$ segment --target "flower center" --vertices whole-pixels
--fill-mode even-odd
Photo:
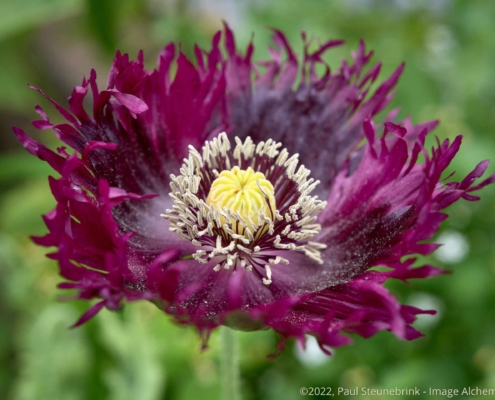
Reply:
[[[230,170],[225,170],[220,173],[219,177],[214,180],[206,200],[206,204],[218,210],[222,210],[226,208],[232,212],[238,214],[243,220],[247,221],[251,220],[255,225],[259,225],[260,219],[260,212],[273,221],[276,208],[274,189],[270,181],[266,179],[264,174],[260,172],[255,172],[250,166],[246,170],[242,170],[236,166]],[[243,228],[238,224],[231,223],[236,233],[242,234]]]
[[[310,194],[319,182],[309,177],[310,171],[302,165],[298,165],[298,154],[290,156],[286,149],[278,150],[282,145],[270,139],[255,145],[249,136],[244,142],[235,137],[236,146],[233,150],[225,132],[203,145],[202,155],[190,145],[189,157],[185,159],[178,176],[172,175],[170,184],[172,191],[170,195],[174,202],[172,208],[160,215],[170,221],[170,230],[199,248],[192,256],[199,263],[211,263],[214,271],[244,269],[257,275],[265,285],[271,285],[273,277],[280,273],[290,261],[292,252],[300,252],[319,265],[323,263],[321,250],[327,245],[312,240],[322,230],[316,216],[327,204]]]

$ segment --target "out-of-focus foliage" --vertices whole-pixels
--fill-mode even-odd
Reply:
[[[219,388],[217,335],[213,334],[208,351],[201,352],[197,334],[190,328],[177,326],[150,303],[130,304],[120,314],[105,311],[79,329],[67,329],[87,307],[87,303],[59,303],[57,266],[44,257],[44,250],[33,245],[27,235],[45,232],[40,216],[54,205],[47,184],[48,167],[19,148],[9,127],[19,125],[47,143],[55,144],[50,135],[29,129],[29,121],[36,118],[32,107],[38,102],[49,108],[46,101],[26,87],[27,82],[41,87],[58,101],[64,102],[70,91],[94,66],[104,83],[115,47],[135,56],[142,47],[150,69],[160,48],[168,41],[181,41],[183,52],[191,55],[195,41],[205,48],[224,18],[234,29],[242,46],[253,38],[258,58],[267,55],[270,34],[265,25],[281,28],[296,45],[303,29],[314,39],[345,38],[349,44],[332,52],[329,61],[335,67],[363,37],[384,65],[383,77],[404,60],[406,67],[393,105],[401,105],[401,116],[412,115],[414,120],[442,119],[437,135],[442,138],[464,133],[464,145],[452,169],[466,175],[480,158],[495,158],[495,36],[493,32],[495,1],[409,0],[272,1],[200,0],[120,0],[5,0],[0,3],[0,335],[0,397],[20,400],[137,399],[218,399]],[[486,188],[479,203],[460,203],[448,210],[453,217],[444,224],[444,251],[427,260],[454,270],[454,274],[421,282],[421,288],[397,283],[389,287],[409,304],[440,309],[438,317],[424,317],[416,324],[427,336],[413,342],[401,342],[385,331],[370,340],[356,338],[353,346],[336,350],[332,358],[322,358],[311,342],[305,354],[292,345],[273,362],[266,357],[275,350],[276,338],[270,331],[241,334],[243,390],[246,399],[300,399],[299,387],[344,387],[403,388],[410,387],[431,388],[495,387],[495,235],[494,188]]]

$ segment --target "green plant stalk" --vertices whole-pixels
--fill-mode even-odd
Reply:
[[[239,361],[238,345],[237,336],[237,332],[227,327],[223,326],[221,329],[221,335],[220,339],[221,343],[221,356],[220,354],[221,370],[220,368],[222,383],[222,396],[223,400],[241,400],[240,384]]]

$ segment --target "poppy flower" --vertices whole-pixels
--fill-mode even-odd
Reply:
[[[104,91],[98,87],[95,70],[70,95],[67,109],[46,97],[67,122],[54,124],[40,106],[35,107],[41,119],[33,122],[35,129],[51,129],[64,145],[54,152],[15,127],[15,134],[27,150],[49,164],[59,175],[48,182],[58,205],[43,217],[49,233],[32,239],[39,245],[57,248],[49,257],[57,261],[64,279],[59,288],[75,290],[77,299],[99,299],[74,325],[83,324],[105,307],[117,311],[126,301],[149,300],[181,323],[197,326],[206,341],[211,330],[222,324],[239,330],[274,329],[282,339],[280,349],[289,336],[302,341],[307,333],[315,336],[323,350],[350,342],[346,332],[368,337],[380,330],[389,330],[401,338],[413,339],[422,335],[411,326],[418,314],[435,312],[401,304],[383,285],[389,279],[420,279],[444,273],[432,265],[415,266],[416,255],[429,254],[439,246],[430,240],[448,215],[441,211],[459,199],[478,200],[472,193],[495,180],[494,175],[475,185],[486,169],[489,161],[482,161],[460,182],[441,177],[461,146],[461,137],[439,143],[428,152],[425,146],[426,135],[437,125],[436,121],[413,125],[410,119],[396,121],[396,109],[376,123],[377,115],[392,101],[393,90],[403,70],[403,65],[380,84],[376,83],[381,64],[370,65],[371,54],[361,42],[350,63],[345,61],[333,72],[322,59],[323,54],[343,41],[329,41],[314,47],[303,33],[304,52],[299,59],[281,31],[274,30],[270,59],[254,63],[252,43],[245,52],[237,51],[232,31],[228,27],[214,36],[209,52],[195,47],[195,64],[170,44],[159,54],[157,70],[145,70],[142,52],[135,61],[117,51]],[[93,101],[90,113],[84,103],[88,96]]]

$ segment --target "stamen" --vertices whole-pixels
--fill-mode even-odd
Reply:
[[[272,283],[271,276],[272,278],[272,274],[271,269],[269,265],[265,265],[265,269],[267,278],[262,278],[262,282],[266,285],[268,285]]]
[[[242,269],[260,274],[259,267],[265,269],[265,277],[261,276],[263,284],[268,285],[272,284],[272,271],[270,265],[289,264],[290,257],[272,256],[275,249],[278,253],[296,251],[302,253],[319,264],[323,263],[321,251],[325,249],[326,245],[310,240],[322,230],[315,217],[327,204],[310,194],[319,182],[309,177],[311,172],[302,165],[298,166],[298,154],[290,156],[286,149],[279,150],[282,144],[270,140],[256,144],[248,137],[243,143],[239,138],[235,138],[236,147],[232,150],[227,134],[223,133],[205,144],[201,154],[190,145],[188,159],[184,160],[179,176],[171,175],[170,196],[175,204],[161,216],[170,221],[170,229],[199,248],[191,257],[200,263],[207,263],[215,259],[214,271]]]

